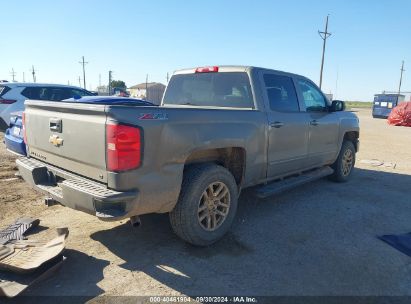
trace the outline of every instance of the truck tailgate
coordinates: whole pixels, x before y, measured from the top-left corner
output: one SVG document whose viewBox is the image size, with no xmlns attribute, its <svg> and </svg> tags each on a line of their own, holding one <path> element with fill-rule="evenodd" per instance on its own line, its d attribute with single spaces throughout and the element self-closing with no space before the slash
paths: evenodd
<svg viewBox="0 0 411 304">
<path fill-rule="evenodd" d="M 25 120 L 25 124 L 27 140 L 27 144 L 29 148 L 28 154 L 32 157 L 66 170 L 105 183 L 107 183 L 105 139 L 106 141 L 105 130 L 106 118 L 105 105 L 79 104 L 57 102 L 35 101 L 26 101 Z"/>
</svg>

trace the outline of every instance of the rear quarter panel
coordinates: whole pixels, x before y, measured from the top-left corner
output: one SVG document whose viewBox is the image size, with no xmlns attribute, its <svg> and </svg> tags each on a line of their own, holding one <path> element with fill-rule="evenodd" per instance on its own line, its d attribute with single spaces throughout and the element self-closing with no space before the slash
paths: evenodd
<svg viewBox="0 0 411 304">
<path fill-rule="evenodd" d="M 137 187 L 141 193 L 140 202 L 144 202 L 143 210 L 139 210 L 139 214 L 151 212 L 157 208 L 164 212 L 170 211 L 177 201 L 183 177 L 183 171 L 186 160 L 193 152 L 210 149 L 232 147 L 244 148 L 246 152 L 245 185 L 257 183 L 266 176 L 266 142 L 265 138 L 266 126 L 266 117 L 264 113 L 255 110 L 211 109 L 180 107 L 176 108 L 162 107 L 158 108 L 142 107 L 131 110 L 125 107 L 107 107 L 108 123 L 119 121 L 123 123 L 142 127 L 144 131 L 144 148 L 142 168 L 124 173 L 118 173 L 108 172 L 108 186 L 120 190 L 124 190 Z M 147 120 L 141 120 L 140 117 L 148 113 L 160 113 L 167 119 Z M 147 208 L 153 208 L 153 210 L 144 210 Z"/>
</svg>

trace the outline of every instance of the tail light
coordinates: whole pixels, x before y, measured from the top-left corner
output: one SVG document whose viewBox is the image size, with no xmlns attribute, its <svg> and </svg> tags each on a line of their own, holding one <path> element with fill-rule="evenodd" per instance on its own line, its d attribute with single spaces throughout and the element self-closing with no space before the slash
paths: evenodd
<svg viewBox="0 0 411 304">
<path fill-rule="evenodd" d="M 18 100 L 5 99 L 1 99 L 0 97 L 0 104 L 12 104 L 16 102 Z"/>
<path fill-rule="evenodd" d="M 22 127 L 24 143 L 28 144 L 27 143 L 26 127 L 26 116 L 24 111 L 22 114 Z"/>
<path fill-rule="evenodd" d="M 195 72 L 196 73 L 206 73 L 217 72 L 219 71 L 219 67 L 217 66 L 212 66 L 210 67 L 198 67 Z"/>
<path fill-rule="evenodd" d="M 107 170 L 116 172 L 130 170 L 138 168 L 141 164 L 141 156 L 142 136 L 140 128 L 131 126 L 116 124 L 107 124 L 106 129 L 107 159 Z"/>
</svg>

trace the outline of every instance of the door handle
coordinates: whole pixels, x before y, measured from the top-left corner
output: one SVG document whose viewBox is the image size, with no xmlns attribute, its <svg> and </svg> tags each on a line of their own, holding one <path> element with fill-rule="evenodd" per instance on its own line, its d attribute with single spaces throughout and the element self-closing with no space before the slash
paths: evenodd
<svg viewBox="0 0 411 304">
<path fill-rule="evenodd" d="M 50 118 L 49 120 L 49 124 L 50 130 L 56 132 L 61 133 L 62 131 L 62 120 L 57 118 Z"/>
<path fill-rule="evenodd" d="M 318 126 L 319 124 L 317 120 L 312 120 L 310 123 L 310 125 L 314 126 Z"/>
<path fill-rule="evenodd" d="M 282 122 L 277 121 L 275 122 L 270 123 L 270 127 L 275 128 L 280 128 L 284 126 L 284 123 Z"/>
</svg>

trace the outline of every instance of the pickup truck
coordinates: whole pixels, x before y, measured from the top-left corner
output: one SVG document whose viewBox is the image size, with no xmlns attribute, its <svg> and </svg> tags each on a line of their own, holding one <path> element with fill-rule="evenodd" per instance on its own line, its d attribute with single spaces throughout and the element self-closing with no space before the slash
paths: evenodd
<svg viewBox="0 0 411 304">
<path fill-rule="evenodd" d="M 345 107 L 342 101 L 329 101 L 313 82 L 302 76 L 263 68 L 236 66 L 213 66 L 176 71 L 171 78 L 160 106 L 129 102 L 77 102 L 75 106 L 69 102 L 27 101 L 23 119 L 24 137 L 28 147 L 28 156 L 16 161 L 22 177 L 33 187 L 62 205 L 94 215 L 100 219 L 114 221 L 130 218 L 132 223 L 139 223 L 139 215 L 151 213 L 169 213 L 172 228 L 179 237 L 194 245 L 207 246 L 222 238 L 233 222 L 241 189 L 254 186 L 258 197 L 266 197 L 318 178 L 326 176 L 337 182 L 346 182 L 352 173 L 359 144 L 359 120 L 353 113 L 344 111 Z"/>
</svg>

